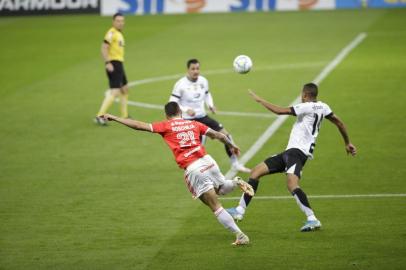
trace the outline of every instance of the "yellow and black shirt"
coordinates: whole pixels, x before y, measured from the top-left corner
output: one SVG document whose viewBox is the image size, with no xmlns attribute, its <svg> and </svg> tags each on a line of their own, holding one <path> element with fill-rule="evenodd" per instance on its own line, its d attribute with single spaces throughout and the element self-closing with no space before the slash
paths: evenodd
<svg viewBox="0 0 406 270">
<path fill-rule="evenodd" d="M 124 62 L 124 44 L 125 46 L 124 37 L 122 33 L 122 32 L 113 27 L 109 29 L 104 38 L 104 42 L 108 43 L 110 45 L 108 53 L 109 60 L 112 61 L 114 60 Z"/>
</svg>

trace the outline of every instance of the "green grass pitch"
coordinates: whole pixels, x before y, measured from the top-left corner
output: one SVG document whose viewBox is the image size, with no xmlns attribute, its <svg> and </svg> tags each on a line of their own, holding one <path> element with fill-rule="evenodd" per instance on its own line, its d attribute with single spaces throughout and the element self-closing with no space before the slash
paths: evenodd
<svg viewBox="0 0 406 270">
<path fill-rule="evenodd" d="M 240 226 L 251 237 L 252 245 L 241 248 L 230 247 L 233 236 L 221 227 L 207 208 L 191 198 L 169 150 L 158 135 L 139 133 L 113 123 L 104 129 L 91 122 L 100 105 L 107 83 L 100 54 L 100 46 L 105 32 L 110 25 L 110 19 L 97 16 L 0 18 L 1 47 L 0 54 L 0 269 L 304 269 L 406 269 L 406 197 L 327 199 L 309 199 L 324 228 L 316 233 L 299 233 L 304 217 L 294 200 L 254 200 Z M 406 120 L 405 106 L 406 96 L 406 10 L 382 10 L 336 11 L 126 17 L 126 71 L 130 81 L 181 73 L 188 58 L 195 57 L 201 60 L 202 72 L 230 68 L 233 58 L 239 54 L 248 54 L 254 60 L 254 69 L 247 75 L 228 73 L 207 75 L 217 108 L 223 111 L 266 112 L 249 98 L 246 91 L 249 87 L 276 104 L 287 105 L 299 95 L 301 85 L 310 81 L 361 31 L 369 36 L 320 84 L 320 100 L 327 102 L 346 124 L 353 142 L 360 153 L 356 158 L 346 157 L 342 140 L 334 125 L 323 123 L 315 152 L 315 159 L 306 164 L 301 185 L 308 195 L 377 194 L 406 194 Z M 222 122 L 245 152 L 274 119 L 217 115 L 216 119 Z M 166 103 L 175 79 L 131 87 L 130 100 L 159 104 Z M 247 165 L 251 167 L 285 148 L 293 118 L 285 123 Z M 258 196 L 288 195 L 282 174 L 261 179 Z M 163 119 L 162 111 L 130 106 L 131 117 L 149 122 Z M 225 174 L 230 166 L 221 144 L 210 141 L 206 146 Z M 224 200 L 224 207 L 234 206 L 238 201 Z M 117 105 L 110 111 L 118 113 Z"/>
</svg>

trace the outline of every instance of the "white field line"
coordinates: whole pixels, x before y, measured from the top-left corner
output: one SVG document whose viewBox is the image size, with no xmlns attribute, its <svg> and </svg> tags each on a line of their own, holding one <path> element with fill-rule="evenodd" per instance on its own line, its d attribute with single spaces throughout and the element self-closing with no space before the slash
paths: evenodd
<svg viewBox="0 0 406 270">
<path fill-rule="evenodd" d="M 280 115 L 276 119 L 257 140 L 250 148 L 240 159 L 240 163 L 244 165 L 254 156 L 273 135 L 287 119 L 289 115 Z M 338 54 L 316 77 L 313 82 L 319 85 L 331 72 L 346 56 L 366 38 L 367 34 L 365 33 L 359 33 L 356 38 L 351 41 L 348 45 L 341 50 Z M 237 171 L 231 168 L 225 175 L 226 179 L 232 179 L 237 173 Z M 298 96 L 289 106 L 292 106 L 300 102 L 302 96 Z"/>
<path fill-rule="evenodd" d="M 298 69 L 310 67 L 317 67 L 321 66 L 325 64 L 325 62 L 304 62 L 300 63 L 294 63 L 288 64 L 272 65 L 255 68 L 253 68 L 254 71 L 265 70 L 277 70 L 294 69 Z M 146 84 L 163 81 L 173 80 L 178 79 L 186 75 L 183 72 L 178 74 L 168 75 L 148 78 L 140 80 L 133 81 L 128 83 L 129 88 L 130 87 L 138 85 Z M 231 68 L 227 69 L 223 69 L 209 70 L 203 73 L 205 75 L 209 75 L 214 74 L 212 75 L 231 73 L 236 72 Z"/>
<path fill-rule="evenodd" d="M 406 197 L 406 194 L 355 194 L 349 195 L 344 194 L 342 195 L 308 195 L 309 198 L 316 199 L 338 199 L 357 198 L 387 198 L 402 197 Z M 292 196 L 255 196 L 255 200 L 280 200 L 291 199 L 294 197 Z M 221 200 L 238 200 L 242 197 L 220 197 Z"/>
<path fill-rule="evenodd" d="M 234 116 L 253 117 L 272 118 L 276 118 L 276 116 L 272 114 L 266 113 L 257 113 L 243 112 L 217 111 L 216 114 L 221 115 Z M 162 111 L 164 107 L 163 105 L 153 104 L 140 102 L 132 101 L 128 101 L 128 105 L 145 108 L 151 109 L 160 110 Z"/>
<path fill-rule="evenodd" d="M 321 66 L 325 64 L 325 62 L 305 62 L 301 63 L 294 63 L 290 64 L 272 65 L 255 68 L 253 69 L 257 71 L 264 70 L 276 70 L 295 69 L 299 69 L 313 67 L 317 67 Z M 148 78 L 140 80 L 129 82 L 128 85 L 129 87 L 157 82 L 178 79 L 185 74 L 175 74 L 173 75 L 168 75 L 157 77 Z M 219 115 L 233 116 L 252 117 L 272 118 L 276 118 L 275 114 L 267 113 L 258 113 L 244 112 L 222 111 L 215 112 Z M 163 110 L 163 105 L 132 101 L 128 101 L 128 105 L 150 109 Z M 221 74 L 232 73 L 235 71 L 231 69 L 225 69 L 209 70 L 205 72 L 205 75 L 216 74 Z"/>
</svg>

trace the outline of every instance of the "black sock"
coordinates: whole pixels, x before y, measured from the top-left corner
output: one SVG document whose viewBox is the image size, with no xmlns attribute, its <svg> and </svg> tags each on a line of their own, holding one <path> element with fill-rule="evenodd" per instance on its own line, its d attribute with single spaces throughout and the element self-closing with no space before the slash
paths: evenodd
<svg viewBox="0 0 406 270">
<path fill-rule="evenodd" d="M 249 178 L 248 184 L 250 184 L 253 188 L 255 193 L 256 193 L 259 183 L 260 182 L 256 179 Z M 249 196 L 249 195 L 245 193 L 244 195 L 244 199 L 246 207 L 248 206 L 252 198 L 252 196 Z"/>
<path fill-rule="evenodd" d="M 301 203 L 302 204 L 307 207 L 311 209 L 310 205 L 308 201 L 307 196 L 303 191 L 301 188 L 295 188 L 297 189 L 293 190 L 292 194 L 293 196 L 296 195 L 299 199 Z"/>
</svg>

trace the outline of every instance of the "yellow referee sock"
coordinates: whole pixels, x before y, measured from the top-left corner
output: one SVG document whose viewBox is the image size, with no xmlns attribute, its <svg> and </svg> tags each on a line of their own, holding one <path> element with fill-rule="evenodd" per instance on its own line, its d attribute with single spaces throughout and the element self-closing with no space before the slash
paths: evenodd
<svg viewBox="0 0 406 270">
<path fill-rule="evenodd" d="M 97 115 L 98 116 L 104 115 L 110 107 L 114 101 L 116 97 L 109 92 L 105 97 L 101 107 Z"/>
<path fill-rule="evenodd" d="M 128 94 L 122 94 L 120 98 L 120 104 L 121 106 L 120 105 L 121 117 L 124 118 L 128 118 Z"/>
</svg>

